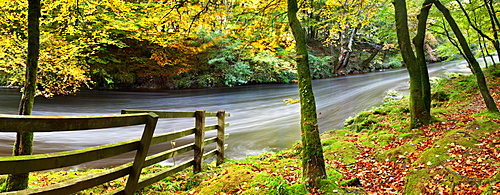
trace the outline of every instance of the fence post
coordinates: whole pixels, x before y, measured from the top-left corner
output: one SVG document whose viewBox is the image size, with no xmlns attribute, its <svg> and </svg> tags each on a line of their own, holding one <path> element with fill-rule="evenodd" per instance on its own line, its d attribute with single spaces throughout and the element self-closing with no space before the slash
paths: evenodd
<svg viewBox="0 0 500 195">
<path fill-rule="evenodd" d="M 159 116 L 153 113 L 150 113 L 150 116 L 147 116 L 147 121 L 140 142 L 134 161 L 129 174 L 124 192 L 124 194 L 129 195 L 133 195 L 137 189 L 138 182 L 139 180 L 143 165 L 150 147 L 153 136 L 157 123 Z"/>
<path fill-rule="evenodd" d="M 216 164 L 217 166 L 223 164 L 224 162 L 224 149 L 225 149 L 224 145 L 225 139 L 225 111 L 223 110 L 219 110 L 217 113 L 218 120 L 217 135 L 217 151 Z"/>
<path fill-rule="evenodd" d="M 204 144 L 205 130 L 204 132 L 205 124 L 205 110 L 196 110 L 195 115 L 195 136 L 194 145 L 194 159 L 193 172 L 196 173 L 201 171 L 202 170 L 202 166 L 204 150 Z"/>
</svg>

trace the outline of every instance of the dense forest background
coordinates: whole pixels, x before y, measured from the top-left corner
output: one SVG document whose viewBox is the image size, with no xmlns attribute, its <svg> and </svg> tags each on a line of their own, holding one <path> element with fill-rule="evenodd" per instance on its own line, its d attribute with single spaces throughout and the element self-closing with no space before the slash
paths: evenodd
<svg viewBox="0 0 500 195">
<path fill-rule="evenodd" d="M 40 70 L 38 77 L 38 89 L 40 95 L 72 94 L 82 88 L 101 89 L 132 88 L 163 89 L 232 86 L 257 83 L 284 83 L 295 82 L 298 76 L 295 67 L 293 37 L 287 23 L 286 1 L 274 0 L 199 0 L 195 1 L 179 0 L 118 0 L 108 1 L 86 0 L 56 0 L 42 1 Z M 365 72 L 403 66 L 401 57 L 397 50 L 397 42 L 392 1 L 384 0 L 318 0 L 314 1 L 299 1 L 299 16 L 305 26 L 308 43 L 310 67 L 314 78 L 326 78 L 340 75 Z M 27 39 L 27 4 L 24 0 L 0 1 L 0 85 L 21 86 L 24 79 Z M 498 28 L 492 25 L 487 5 L 498 7 L 499 2 L 484 0 L 452 1 L 443 1 L 451 11 L 476 54 L 485 56 L 495 52 L 495 48 L 484 36 L 493 37 Z M 425 44 L 428 62 L 457 58 L 452 34 L 436 10 L 431 10 Z M 410 25 L 416 25 L 417 14 L 422 2 L 410 1 L 408 5 Z M 410 26 L 411 34 L 416 32 L 416 26 Z"/>
</svg>

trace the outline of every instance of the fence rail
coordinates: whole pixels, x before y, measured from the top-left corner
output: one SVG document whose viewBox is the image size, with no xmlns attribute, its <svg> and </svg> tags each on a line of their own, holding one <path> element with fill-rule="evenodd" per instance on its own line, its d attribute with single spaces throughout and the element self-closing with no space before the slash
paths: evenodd
<svg viewBox="0 0 500 195">
<path fill-rule="evenodd" d="M 225 127 L 230 126 L 225 121 L 225 117 L 230 116 L 226 111 L 210 112 L 199 110 L 191 112 L 141 110 L 122 110 L 122 115 L 74 116 L 34 116 L 0 115 L 0 132 L 15 132 L 19 131 L 30 132 L 76 131 L 145 124 L 142 138 L 77 150 L 45 154 L 5 157 L 0 157 L 0 174 L 14 174 L 53 169 L 76 165 L 86 162 L 102 159 L 137 150 L 134 161 L 102 172 L 73 179 L 41 188 L 30 189 L 5 193 L 8 194 L 68 194 L 76 192 L 128 175 L 126 185 L 111 192 L 108 194 L 132 194 L 137 190 L 152 184 L 168 176 L 192 166 L 195 173 L 201 171 L 202 160 L 215 156 L 218 165 L 224 162 L 224 151 Z M 159 118 L 186 118 L 195 117 L 195 127 L 175 132 L 153 135 L 157 122 Z M 144 178 L 140 178 L 141 169 L 192 150 L 194 151 L 194 158 L 183 163 Z M 195 133 L 195 142 L 148 156 L 147 155 L 150 146 L 174 140 Z M 218 117 L 217 125 L 205 126 L 205 117 Z M 217 130 L 217 137 L 205 139 L 205 131 Z M 205 153 L 203 146 L 217 142 L 217 148 Z"/>
</svg>

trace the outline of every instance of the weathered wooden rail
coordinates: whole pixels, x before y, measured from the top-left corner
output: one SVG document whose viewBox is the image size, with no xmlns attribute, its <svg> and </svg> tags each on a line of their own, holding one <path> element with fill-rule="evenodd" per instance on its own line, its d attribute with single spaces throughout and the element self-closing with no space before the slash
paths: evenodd
<svg viewBox="0 0 500 195">
<path fill-rule="evenodd" d="M 4 193 L 7 194 L 68 194 L 80 191 L 124 176 L 128 176 L 126 185 L 111 192 L 108 194 L 132 194 L 137 190 L 159 181 L 168 176 L 192 166 L 194 172 L 199 172 L 204 159 L 217 155 L 217 165 L 224 162 L 224 145 L 225 129 L 229 124 L 225 123 L 225 117 L 230 115 L 222 111 L 212 113 L 201 110 L 194 112 L 180 112 L 133 110 L 123 110 L 121 115 L 77 116 L 36 116 L 0 115 L 0 132 L 15 132 L 19 131 L 32 132 L 77 131 L 138 125 L 145 124 L 141 138 L 83 149 L 53 153 L 21 156 L 0 157 L 0 174 L 12 174 L 46 170 L 71 166 L 91 161 L 107 158 L 132 151 L 137 151 L 133 162 L 129 163 L 98 173 L 73 179 L 45 187 Z M 195 117 L 195 127 L 175 132 L 153 135 L 159 118 L 185 118 L 188 117 Z M 194 149 L 194 158 L 183 163 L 157 173 L 146 178 L 139 178 L 143 167 L 147 167 Z M 148 156 L 149 146 L 174 140 L 195 133 L 195 139 L 193 143 Z M 218 117 L 218 125 L 205 126 L 205 117 Z M 204 146 L 212 143 L 217 143 L 217 148 L 204 154 Z M 205 131 L 217 130 L 217 137 L 205 139 Z"/>
</svg>

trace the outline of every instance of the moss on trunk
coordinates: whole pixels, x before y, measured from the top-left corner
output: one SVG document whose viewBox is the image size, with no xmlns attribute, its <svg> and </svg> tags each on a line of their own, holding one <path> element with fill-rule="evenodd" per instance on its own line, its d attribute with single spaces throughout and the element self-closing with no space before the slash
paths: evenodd
<svg viewBox="0 0 500 195">
<path fill-rule="evenodd" d="M 430 87 L 426 64 L 423 57 L 423 43 L 420 44 L 425 36 L 425 28 L 428 11 L 426 4 L 431 0 L 426 0 L 419 16 L 419 24 L 418 29 L 419 29 L 415 38 L 416 47 L 420 46 L 421 48 L 416 51 L 420 53 L 415 57 L 410 39 L 408 27 L 406 0 L 394 0 L 395 9 L 396 23 L 398 41 L 401 53 L 410 77 L 410 104 L 411 126 L 413 128 L 417 128 L 423 125 L 429 124 L 431 120 L 430 111 Z"/>
<path fill-rule="evenodd" d="M 325 164 L 317 120 L 316 106 L 315 99 L 312 87 L 312 79 L 309 67 L 305 33 L 296 15 L 298 9 L 296 0 L 288 0 L 288 15 L 289 23 L 296 41 L 297 62 L 299 91 L 301 106 L 301 128 L 302 134 L 301 138 L 303 145 L 302 156 L 303 176 L 310 180 L 310 185 L 315 188 L 318 188 L 321 179 L 326 178 Z"/>
<path fill-rule="evenodd" d="M 39 26 L 39 20 L 41 7 L 40 0 L 28 0 L 28 47 L 27 64 L 23 94 L 20 102 L 18 114 L 21 115 L 31 115 L 36 91 L 36 81 L 38 65 L 39 49 L 39 39 L 40 35 Z M 33 148 L 33 133 L 17 132 L 16 141 L 14 146 L 13 155 L 17 156 L 22 155 L 28 155 L 32 154 Z M 28 185 L 28 179 L 29 173 L 23 173 L 21 174 L 9 175 L 7 180 L 6 191 L 12 191 L 26 189 Z"/>
</svg>

